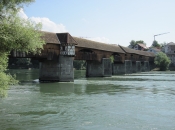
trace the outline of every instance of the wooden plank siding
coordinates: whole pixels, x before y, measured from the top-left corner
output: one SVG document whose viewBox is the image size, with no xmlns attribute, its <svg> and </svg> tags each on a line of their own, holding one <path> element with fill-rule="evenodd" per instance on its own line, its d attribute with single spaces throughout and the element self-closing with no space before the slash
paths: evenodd
<svg viewBox="0 0 175 130">
<path fill-rule="evenodd" d="M 101 61 L 102 58 L 110 58 L 113 54 L 114 56 L 114 62 L 124 62 L 124 53 L 125 53 L 119 46 L 115 45 L 102 43 L 98 42 L 85 39 L 76 37 L 73 37 L 77 43 L 75 50 L 75 55 L 76 53 L 75 59 L 78 60 L 78 59 L 85 60 L 94 60 Z M 89 50 L 89 52 L 83 51 L 83 49 Z M 117 54 L 116 56 L 114 55 Z M 82 58 L 85 57 L 87 58 Z M 83 52 L 85 53 L 82 53 Z"/>
<path fill-rule="evenodd" d="M 132 60 L 133 62 L 137 61 L 141 61 L 141 62 L 145 61 L 149 61 L 154 59 L 155 55 L 154 53 L 145 51 L 136 50 L 121 46 L 119 46 L 126 54 L 125 55 L 125 59 L 128 60 Z"/>
<path fill-rule="evenodd" d="M 41 49 L 41 53 L 39 54 L 34 54 L 29 52 L 29 53 L 18 51 L 14 50 L 12 51 L 10 56 L 8 57 L 23 58 L 32 58 L 41 59 L 45 58 L 51 60 L 55 57 L 57 57 L 60 53 L 60 46 L 61 45 L 48 43 L 44 45 L 42 51 Z"/>
<path fill-rule="evenodd" d="M 124 63 L 126 59 L 127 60 L 132 60 L 133 62 L 140 61 L 149 61 L 153 62 L 155 56 L 154 53 L 144 51 L 140 51 L 121 46 L 120 45 L 108 44 L 98 42 L 85 39 L 76 37 L 72 37 L 69 33 L 60 33 L 42 32 L 43 34 L 42 38 L 47 43 L 43 46 L 43 50 L 41 50 L 41 54 L 36 54 L 36 55 L 29 53 L 27 54 L 23 52 L 15 51 L 17 50 L 12 51 L 10 57 L 15 57 L 19 58 L 23 57 L 28 58 L 33 58 L 42 59 L 44 58 L 50 60 L 57 58 L 59 55 L 68 56 L 73 56 L 75 60 L 92 60 L 101 61 L 103 57 L 104 58 L 109 58 L 114 55 L 114 63 Z M 69 49 L 69 48 L 64 50 L 63 48 L 66 47 L 70 47 L 68 46 L 73 46 L 73 48 Z M 70 49 L 75 49 L 75 54 L 73 50 Z"/>
<path fill-rule="evenodd" d="M 94 49 L 90 49 L 91 52 L 87 52 L 82 50 L 85 48 L 81 47 L 76 47 L 75 50 L 75 60 L 95 60 L 100 62 L 102 58 L 110 58 L 113 54 L 113 52 L 105 51 Z M 120 53 L 121 54 L 117 54 L 120 56 L 115 56 L 114 54 L 114 62 L 119 62 L 117 63 L 121 62 L 124 63 L 124 58 L 125 60 L 124 54 Z"/>
</svg>

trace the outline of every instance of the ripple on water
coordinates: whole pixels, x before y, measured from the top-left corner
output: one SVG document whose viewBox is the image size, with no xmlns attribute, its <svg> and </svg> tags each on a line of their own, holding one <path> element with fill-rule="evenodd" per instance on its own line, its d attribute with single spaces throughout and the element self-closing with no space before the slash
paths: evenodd
<svg viewBox="0 0 175 130">
<path fill-rule="evenodd" d="M 33 72 L 20 71 L 19 74 L 24 73 L 20 78 L 24 81 L 19 84 L 10 88 L 8 97 L 4 99 L 0 100 L 0 123 L 1 129 L 17 129 L 15 130 L 24 129 L 85 129 L 90 130 L 94 129 L 99 130 L 129 129 L 133 130 L 148 129 L 171 129 L 175 128 L 174 121 L 175 123 L 175 112 L 174 108 L 175 104 L 175 91 L 174 82 L 175 72 L 154 72 L 142 73 L 120 76 L 115 76 L 103 78 L 86 78 L 82 76 L 82 71 L 79 79 L 75 72 L 76 77 L 74 83 L 50 83 L 42 84 L 32 81 L 36 79 L 35 73 L 32 77 Z M 79 70 L 78 74 L 80 74 Z"/>
</svg>

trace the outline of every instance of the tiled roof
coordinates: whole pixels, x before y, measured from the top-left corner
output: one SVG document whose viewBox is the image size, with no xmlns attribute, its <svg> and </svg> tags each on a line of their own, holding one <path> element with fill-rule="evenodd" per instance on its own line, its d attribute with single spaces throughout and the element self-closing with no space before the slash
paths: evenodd
<svg viewBox="0 0 175 130">
<path fill-rule="evenodd" d="M 161 49 L 153 48 L 148 49 L 150 50 L 151 49 L 156 51 L 159 52 L 161 51 Z"/>
<path fill-rule="evenodd" d="M 166 45 L 175 45 L 175 43 L 171 42 Z"/>
<path fill-rule="evenodd" d="M 73 37 L 75 41 L 76 41 L 78 45 L 75 46 L 79 47 L 83 47 L 87 48 L 92 49 L 102 50 L 111 52 L 124 53 L 125 53 L 119 46 L 111 44 L 107 44 L 99 42 L 89 40 L 81 38 L 75 37 Z"/>
<path fill-rule="evenodd" d="M 154 53 L 145 51 L 137 50 L 126 47 L 120 46 L 122 50 L 126 52 L 127 53 L 132 54 L 143 55 L 151 57 L 154 57 L 156 55 Z"/>
<path fill-rule="evenodd" d="M 70 43 L 77 44 L 77 43 L 69 33 L 57 33 L 57 35 L 61 43 Z"/>
<path fill-rule="evenodd" d="M 40 32 L 44 35 L 42 37 L 45 42 L 47 43 L 60 44 L 60 42 L 56 34 L 57 33 L 48 32 L 42 31 Z"/>
<path fill-rule="evenodd" d="M 147 49 L 146 45 L 144 44 L 139 43 L 137 44 L 143 48 Z"/>
</svg>

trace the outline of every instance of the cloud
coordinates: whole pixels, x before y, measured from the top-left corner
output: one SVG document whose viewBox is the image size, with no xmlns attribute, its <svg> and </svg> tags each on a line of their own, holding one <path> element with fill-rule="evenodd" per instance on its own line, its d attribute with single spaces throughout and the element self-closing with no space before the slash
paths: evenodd
<svg viewBox="0 0 175 130">
<path fill-rule="evenodd" d="M 42 27 L 43 25 L 42 30 L 44 31 L 55 32 L 56 33 L 63 32 L 67 32 L 66 27 L 62 24 L 57 24 L 52 21 L 48 18 L 44 17 L 40 18 L 42 17 L 31 17 L 30 19 L 35 22 L 38 23 L 42 23 Z"/>
<path fill-rule="evenodd" d="M 35 22 L 36 23 L 42 23 L 42 29 L 43 31 L 56 32 L 54 33 L 68 32 L 66 29 L 66 27 L 62 24 L 58 24 L 52 21 L 48 18 L 44 17 L 31 17 L 29 18 L 25 13 L 23 9 L 20 9 L 19 13 L 18 13 L 20 17 L 25 19 L 29 19 Z"/>
<path fill-rule="evenodd" d="M 23 9 L 21 8 L 18 14 L 21 18 L 28 19 L 28 16 L 25 14 Z"/>
<path fill-rule="evenodd" d="M 96 37 L 92 38 L 84 38 L 90 40 L 104 43 L 108 43 L 109 45 L 110 40 L 108 38 L 104 37 Z"/>
<path fill-rule="evenodd" d="M 49 18 L 45 17 L 28 17 L 25 13 L 23 9 L 21 8 L 18 14 L 21 18 L 28 19 L 29 19 L 35 22 L 36 23 L 42 23 L 42 30 L 45 31 L 59 33 L 64 32 L 68 32 L 66 28 L 63 24 L 58 24 L 50 20 Z M 104 43 L 108 43 L 110 42 L 108 38 L 104 37 L 95 37 L 91 38 L 84 38 L 90 40 Z M 82 21 L 87 22 L 85 23 L 89 22 L 87 20 L 83 18 Z"/>
</svg>

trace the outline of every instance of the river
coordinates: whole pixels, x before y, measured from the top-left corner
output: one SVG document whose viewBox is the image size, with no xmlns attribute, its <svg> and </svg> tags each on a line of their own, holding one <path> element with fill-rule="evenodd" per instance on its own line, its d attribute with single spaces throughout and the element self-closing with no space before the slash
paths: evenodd
<svg viewBox="0 0 175 130">
<path fill-rule="evenodd" d="M 16 74 L 18 80 L 20 81 L 19 85 L 11 86 L 8 92 L 8 97 L 0 99 L 0 130 L 175 130 L 175 71 L 159 72 L 154 71 L 120 76 L 116 76 L 101 78 L 85 78 L 85 71 L 75 71 L 75 79 L 73 83 L 38 83 L 38 70 L 10 70 L 11 74 Z"/>
</svg>

